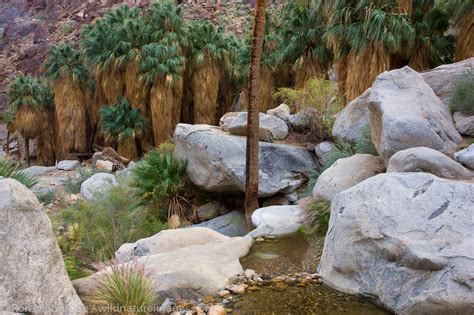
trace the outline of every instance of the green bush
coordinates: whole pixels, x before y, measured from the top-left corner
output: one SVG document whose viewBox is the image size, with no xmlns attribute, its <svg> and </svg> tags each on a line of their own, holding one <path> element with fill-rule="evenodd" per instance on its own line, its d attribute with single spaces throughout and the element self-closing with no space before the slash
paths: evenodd
<svg viewBox="0 0 474 315">
<path fill-rule="evenodd" d="M 51 190 L 44 193 L 37 195 L 37 197 L 41 204 L 48 205 L 55 201 L 56 195 L 56 191 L 52 190 Z"/>
<path fill-rule="evenodd" d="M 152 307 L 156 304 L 156 299 L 153 287 L 153 282 L 150 276 L 145 271 L 143 265 L 133 262 L 125 265 L 112 265 L 109 271 L 103 273 L 99 281 L 99 287 L 87 300 L 96 307 L 115 307 L 120 313 L 129 314 L 145 314 L 148 307 Z"/>
<path fill-rule="evenodd" d="M 140 208 L 133 211 L 130 210 L 134 202 L 133 200 L 134 192 L 125 182 L 119 185 L 111 187 L 105 194 L 99 196 L 93 201 L 88 201 L 84 200 L 77 203 L 64 210 L 63 215 L 64 223 L 68 226 L 75 226 L 75 236 L 70 239 L 76 239 L 82 249 L 86 250 L 95 260 L 107 260 L 113 258 L 115 251 L 124 243 L 133 242 L 141 238 L 147 237 L 156 233 L 166 227 L 152 214 Z"/>
<path fill-rule="evenodd" d="M 93 168 L 80 168 L 79 171 L 79 176 L 77 177 L 69 177 L 65 183 L 64 187 L 65 191 L 71 194 L 76 194 L 80 192 L 80 190 L 82 183 L 92 176 L 97 173 L 104 172 Z"/>
<path fill-rule="evenodd" d="M 20 170 L 20 165 L 13 162 L 6 158 L 0 158 L 0 177 L 9 178 L 15 179 L 27 187 L 30 188 L 36 184 L 37 180 L 33 177 Z"/>
<path fill-rule="evenodd" d="M 90 275 L 90 273 L 83 270 L 84 266 L 83 265 L 77 258 L 70 256 L 66 256 L 64 259 L 66 270 L 70 279 L 72 280 L 85 277 L 89 275 Z"/>
<path fill-rule="evenodd" d="M 308 207 L 306 211 L 307 211 L 307 219 L 308 217 L 307 225 L 309 228 L 309 233 L 315 233 L 320 236 L 325 236 L 327 232 L 329 223 L 330 215 L 330 202 L 321 200 L 316 200 L 311 203 Z"/>
<path fill-rule="evenodd" d="M 358 153 L 369 154 L 374 155 L 378 155 L 378 153 L 372 141 L 370 123 L 363 128 L 362 132 L 361 137 L 356 140 L 355 147 L 355 152 Z"/>
<path fill-rule="evenodd" d="M 186 171 L 187 163 L 175 160 L 170 153 L 161 154 L 157 149 L 147 154 L 142 161 L 138 162 L 136 167 L 132 169 L 133 175 L 133 179 L 132 186 L 136 188 L 135 193 L 137 200 L 136 206 L 142 207 L 164 209 L 167 215 L 160 214 L 161 219 L 169 219 L 172 215 L 177 215 L 182 219 L 186 219 L 189 215 L 190 203 L 182 195 L 185 182 L 184 176 Z"/>
<path fill-rule="evenodd" d="M 454 89 L 453 94 L 451 98 L 451 111 L 458 111 L 467 114 L 474 115 L 474 71 L 470 71 L 454 82 Z"/>
</svg>

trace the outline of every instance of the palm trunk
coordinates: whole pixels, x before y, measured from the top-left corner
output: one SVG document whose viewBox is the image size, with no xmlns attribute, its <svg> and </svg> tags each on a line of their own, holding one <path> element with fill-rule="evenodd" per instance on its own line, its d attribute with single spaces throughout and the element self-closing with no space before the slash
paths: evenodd
<svg viewBox="0 0 474 315">
<path fill-rule="evenodd" d="M 6 154 L 8 157 L 9 153 L 9 149 L 10 137 L 10 133 L 11 132 L 7 131 L 6 146 Z"/>
<path fill-rule="evenodd" d="M 265 20 L 265 16 L 267 0 L 257 0 L 256 4 L 252 43 L 249 83 L 249 99 L 248 112 L 246 154 L 246 185 L 245 208 L 245 214 L 247 227 L 248 231 L 252 228 L 251 215 L 259 206 L 258 200 L 259 180 L 259 113 L 258 111 L 259 97 L 260 64 L 263 43 Z"/>
<path fill-rule="evenodd" d="M 313 55 L 311 50 L 307 50 L 304 55 L 302 64 L 296 69 L 295 78 L 295 87 L 300 88 L 304 86 L 307 81 L 317 76 L 326 75 L 327 70 L 326 66 L 319 62 Z"/>
<path fill-rule="evenodd" d="M 460 61 L 474 56 L 474 40 L 473 36 L 474 32 L 474 10 L 471 10 L 461 19 L 457 25 L 459 32 L 457 40 L 456 51 L 456 61 Z"/>
<path fill-rule="evenodd" d="M 191 83 L 193 92 L 193 107 L 194 115 L 193 119 L 195 124 L 208 124 L 213 125 L 216 123 L 215 118 L 217 109 L 218 95 L 220 76 L 220 71 L 219 66 L 216 61 L 206 57 L 206 60 L 194 70 Z"/>
<path fill-rule="evenodd" d="M 150 106 L 152 126 L 155 146 L 156 146 L 168 140 L 172 136 L 174 129 L 173 123 L 174 121 L 173 107 L 174 103 L 173 98 L 173 89 L 170 82 L 163 78 L 157 78 L 153 84 L 150 95 Z"/>
<path fill-rule="evenodd" d="M 30 160 L 29 143 L 29 138 L 25 138 L 25 155 L 28 168 L 30 165 Z"/>
<path fill-rule="evenodd" d="M 133 136 L 125 139 L 121 139 L 118 141 L 117 152 L 120 156 L 124 157 L 131 160 L 135 160 L 138 159 L 138 155 L 137 142 Z"/>
</svg>

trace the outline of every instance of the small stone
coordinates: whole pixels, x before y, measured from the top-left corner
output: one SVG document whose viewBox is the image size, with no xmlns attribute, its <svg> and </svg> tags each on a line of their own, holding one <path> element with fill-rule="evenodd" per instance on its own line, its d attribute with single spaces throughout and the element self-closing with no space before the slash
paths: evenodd
<svg viewBox="0 0 474 315">
<path fill-rule="evenodd" d="M 271 281 L 271 282 L 276 283 L 283 282 L 284 280 L 284 278 L 280 276 L 276 276 L 278 277 L 274 277 Z"/>
<path fill-rule="evenodd" d="M 62 170 L 67 171 L 73 170 L 79 167 L 80 166 L 80 162 L 76 160 L 64 160 L 59 162 L 58 162 L 57 166 L 58 170 Z"/>
<path fill-rule="evenodd" d="M 266 238 L 269 239 L 274 239 L 277 238 L 273 235 L 267 235 Z"/>
<path fill-rule="evenodd" d="M 244 272 L 245 277 L 249 279 L 253 279 L 253 278 L 258 275 L 257 274 L 254 270 L 250 269 L 246 269 Z"/>
<path fill-rule="evenodd" d="M 98 160 L 95 167 L 99 170 L 103 170 L 105 171 L 112 172 L 113 170 L 114 165 L 113 162 L 110 161 Z"/>
<path fill-rule="evenodd" d="M 218 292 L 219 297 L 225 297 L 229 295 L 230 295 L 230 291 L 226 290 L 222 290 Z"/>
<path fill-rule="evenodd" d="M 235 285 L 230 285 L 226 287 L 227 290 L 233 293 L 237 294 L 241 294 L 245 293 L 245 291 L 248 286 L 249 285 L 243 284 L 239 284 Z"/>
<path fill-rule="evenodd" d="M 223 299 L 222 302 L 223 304 L 227 304 L 232 302 L 232 300 L 230 296 L 229 298 Z"/>
<path fill-rule="evenodd" d="M 278 291 L 283 291 L 289 286 L 287 285 L 286 284 L 282 282 L 279 282 L 277 283 L 273 286 L 272 287 L 273 290 Z"/>
<path fill-rule="evenodd" d="M 248 288 L 249 291 L 254 292 L 260 289 L 261 288 L 259 288 L 256 286 L 252 286 Z"/>
<path fill-rule="evenodd" d="M 195 306 L 193 309 L 194 314 L 199 315 L 205 315 L 205 313 L 203 309 L 204 308 L 202 308 L 199 306 Z"/>
<path fill-rule="evenodd" d="M 258 237 L 254 240 L 257 242 L 263 242 L 264 240 L 264 238 L 260 237 Z"/>
<path fill-rule="evenodd" d="M 225 315 L 227 312 L 225 308 L 221 305 L 212 305 L 209 309 L 207 314 L 210 315 Z"/>
<path fill-rule="evenodd" d="M 194 312 L 190 310 L 191 311 L 188 311 L 184 314 L 187 315 L 193 315 L 194 313 Z"/>
</svg>

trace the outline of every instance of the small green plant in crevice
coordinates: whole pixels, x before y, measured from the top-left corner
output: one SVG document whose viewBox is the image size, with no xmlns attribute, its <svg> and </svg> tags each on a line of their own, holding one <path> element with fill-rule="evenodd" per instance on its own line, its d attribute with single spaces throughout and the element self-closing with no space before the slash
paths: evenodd
<svg viewBox="0 0 474 315">
<path fill-rule="evenodd" d="M 104 172 L 93 168 L 86 168 L 84 167 L 79 169 L 79 172 L 77 177 L 69 177 L 66 181 L 64 187 L 65 191 L 71 194 L 76 194 L 80 192 L 80 190 L 82 183 L 95 174 L 102 172 Z"/>
<path fill-rule="evenodd" d="M 327 232 L 329 224 L 330 214 L 330 208 L 331 210 L 330 202 L 323 200 L 314 200 L 306 209 L 306 221 L 304 231 L 307 234 L 316 234 L 319 236 L 325 236 Z"/>
<path fill-rule="evenodd" d="M 361 136 L 356 140 L 354 148 L 356 153 L 361 153 L 365 154 L 378 155 L 378 153 L 372 141 L 371 134 L 371 129 L 370 124 L 367 124 L 362 130 Z"/>
<path fill-rule="evenodd" d="M 84 265 L 80 261 L 80 260 L 75 257 L 71 256 L 65 256 L 64 259 L 66 270 L 70 279 L 73 280 L 80 278 L 82 278 L 90 275 L 90 273 L 84 270 Z"/>
<path fill-rule="evenodd" d="M 470 115 L 474 115 L 474 71 L 469 71 L 458 79 L 453 83 L 454 87 L 453 93 L 451 99 L 450 107 L 453 112 L 458 111 Z"/>
<path fill-rule="evenodd" d="M 27 187 L 30 188 L 36 184 L 37 180 L 33 177 L 24 172 L 20 169 L 20 165 L 13 162 L 6 158 L 0 158 L 0 177 L 11 178 L 16 180 Z"/>
<path fill-rule="evenodd" d="M 146 273 L 144 266 L 136 261 L 126 264 L 110 266 L 108 270 L 104 271 L 100 277 L 99 282 L 99 287 L 91 296 L 87 297 L 86 301 L 92 304 L 94 308 L 97 307 L 103 308 L 112 306 L 118 309 L 123 309 L 128 314 L 137 314 L 144 313 L 147 308 L 155 306 L 156 298 L 153 287 L 153 282 L 151 276 Z"/>
<path fill-rule="evenodd" d="M 52 203 L 53 203 L 56 198 L 56 192 L 55 190 L 51 190 L 37 195 L 37 197 L 40 203 L 41 203 L 44 205 L 48 205 Z"/>
<path fill-rule="evenodd" d="M 191 216 L 191 204 L 184 196 L 185 175 L 187 164 L 186 162 L 175 160 L 170 153 L 161 154 L 157 149 L 148 153 L 136 166 L 132 171 L 133 175 L 132 185 L 135 189 L 135 195 L 138 201 L 135 206 L 165 210 L 165 214 L 160 212 L 160 218 L 168 220 L 175 214 L 182 220 L 188 220 Z"/>
</svg>

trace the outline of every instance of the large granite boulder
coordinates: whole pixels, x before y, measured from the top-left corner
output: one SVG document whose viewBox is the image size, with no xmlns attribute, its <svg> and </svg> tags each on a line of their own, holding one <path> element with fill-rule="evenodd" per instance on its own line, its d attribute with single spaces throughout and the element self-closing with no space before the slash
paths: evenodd
<svg viewBox="0 0 474 315">
<path fill-rule="evenodd" d="M 39 176 L 56 171 L 58 169 L 54 166 L 49 166 L 51 167 L 45 166 L 37 166 L 35 165 L 22 170 L 24 173 L 30 176 Z"/>
<path fill-rule="evenodd" d="M 289 133 L 288 125 L 281 119 L 276 116 L 259 113 L 259 137 L 260 141 L 271 142 L 275 140 L 283 140 L 288 137 Z M 232 134 L 237 135 L 241 135 L 243 136 L 247 134 L 247 128 L 248 112 L 242 112 L 232 119 L 232 120 L 228 127 L 228 131 Z"/>
<path fill-rule="evenodd" d="M 304 213 L 298 205 L 287 205 L 285 206 L 272 206 L 260 208 L 254 211 L 251 217 L 252 224 L 257 228 L 249 233 L 252 237 L 267 236 L 276 236 L 290 234 L 296 232 L 301 227 L 304 220 Z"/>
<path fill-rule="evenodd" d="M 384 171 L 385 167 L 383 161 L 380 157 L 367 154 L 356 154 L 346 158 L 339 159 L 319 176 L 317 181 L 313 189 L 313 199 L 322 199 L 330 201 L 340 192 L 349 188 L 361 182 L 366 179 L 376 175 Z"/>
<path fill-rule="evenodd" d="M 219 216 L 213 219 L 196 224 L 195 224 L 190 227 L 205 227 L 220 233 L 224 235 L 232 237 L 237 236 L 241 236 L 246 235 L 247 231 L 244 213 L 241 211 L 235 210 L 223 215 Z"/>
<path fill-rule="evenodd" d="M 470 146 L 464 149 L 459 151 L 454 154 L 454 158 L 469 169 L 474 170 L 474 144 L 471 144 Z"/>
<path fill-rule="evenodd" d="M 459 133 L 463 135 L 465 135 L 474 136 L 474 115 L 469 115 L 459 112 L 455 112 L 453 115 L 454 123 L 455 121 L 455 126 Z"/>
<path fill-rule="evenodd" d="M 291 111 L 290 107 L 286 104 L 281 104 L 277 107 L 269 110 L 267 110 L 267 115 L 270 115 L 275 116 L 283 120 L 283 121 L 287 121 L 290 115 L 291 115 Z"/>
<path fill-rule="evenodd" d="M 474 173 L 467 169 L 457 162 L 442 153 L 430 148 L 422 147 L 416 147 L 397 152 L 390 158 L 387 169 L 387 172 L 424 172 L 433 174 L 437 176 L 449 179 L 469 179 L 474 177 Z"/>
<path fill-rule="evenodd" d="M 351 141 L 355 141 L 362 136 L 362 132 L 364 128 L 370 121 L 370 114 L 368 108 L 368 97 L 370 92 L 370 88 L 361 95 L 347 104 L 343 110 L 338 114 L 333 125 L 332 131 L 333 137 L 340 138 Z"/>
<path fill-rule="evenodd" d="M 446 107 L 450 107 L 450 102 L 451 96 L 454 90 L 453 84 L 456 80 L 470 71 L 474 71 L 474 57 L 472 58 L 466 59 L 456 63 L 442 65 L 436 68 L 427 71 L 422 73 L 421 74 L 426 83 L 430 86 L 435 93 L 441 100 Z"/>
<path fill-rule="evenodd" d="M 82 196 L 88 200 L 94 200 L 98 194 L 100 194 L 108 190 L 111 186 L 118 185 L 118 182 L 116 178 L 113 174 L 103 173 L 97 173 L 92 176 L 83 182 L 81 186 L 80 192 Z"/>
<path fill-rule="evenodd" d="M 380 156 L 387 162 L 393 154 L 399 151 L 413 147 L 428 147 L 446 153 L 454 149 L 462 139 L 454 126 L 452 117 L 450 113 L 419 73 L 408 67 L 385 72 L 378 76 L 371 89 L 369 96 L 369 106 L 371 122 L 372 140 Z"/>
<path fill-rule="evenodd" d="M 334 150 L 336 147 L 334 143 L 330 141 L 323 141 L 315 146 L 315 153 L 318 160 L 321 165 L 323 165 L 328 161 L 330 156 L 330 152 Z"/>
<path fill-rule="evenodd" d="M 372 297 L 396 313 L 405 314 L 470 314 L 474 308 L 474 223 L 473 219 L 474 199 L 474 184 L 447 180 L 425 173 L 389 173 L 376 176 L 338 194 L 332 201 L 330 221 L 319 269 L 325 284 L 340 291 L 365 296 Z"/>
<path fill-rule="evenodd" d="M 0 241 L 0 313 L 15 312 L 37 314 L 53 313 L 68 314 L 85 314 L 85 309 L 69 280 L 65 267 L 62 255 L 55 238 L 50 221 L 34 194 L 16 180 L 0 178 Z"/>
<path fill-rule="evenodd" d="M 245 187 L 246 137 L 230 135 L 222 131 L 217 127 L 206 125 L 196 125 L 180 124 L 176 127 L 174 138 L 176 146 L 174 154 L 177 159 L 188 161 L 187 173 L 191 181 L 201 189 L 213 192 L 236 193 L 244 193 Z M 290 193 L 294 191 L 306 182 L 309 172 L 318 166 L 313 153 L 302 147 L 260 142 L 260 174 L 259 197 L 266 197 L 281 193 Z"/>
<path fill-rule="evenodd" d="M 215 294 L 227 284 L 229 279 L 243 272 L 239 259 L 247 254 L 253 242 L 250 237 L 238 237 L 230 238 L 205 228 L 187 228 L 182 229 L 163 231 L 161 236 L 155 235 L 155 243 L 149 243 L 150 250 L 146 257 L 142 255 L 124 264 L 138 264 L 143 266 L 144 272 L 152 277 L 154 290 L 158 297 L 163 300 L 167 298 L 180 299 L 190 299 Z M 73 281 L 74 285 L 81 296 L 87 296 L 97 289 L 98 279 L 104 273 L 109 272 L 110 268 L 106 268 L 91 276 Z"/>
</svg>

